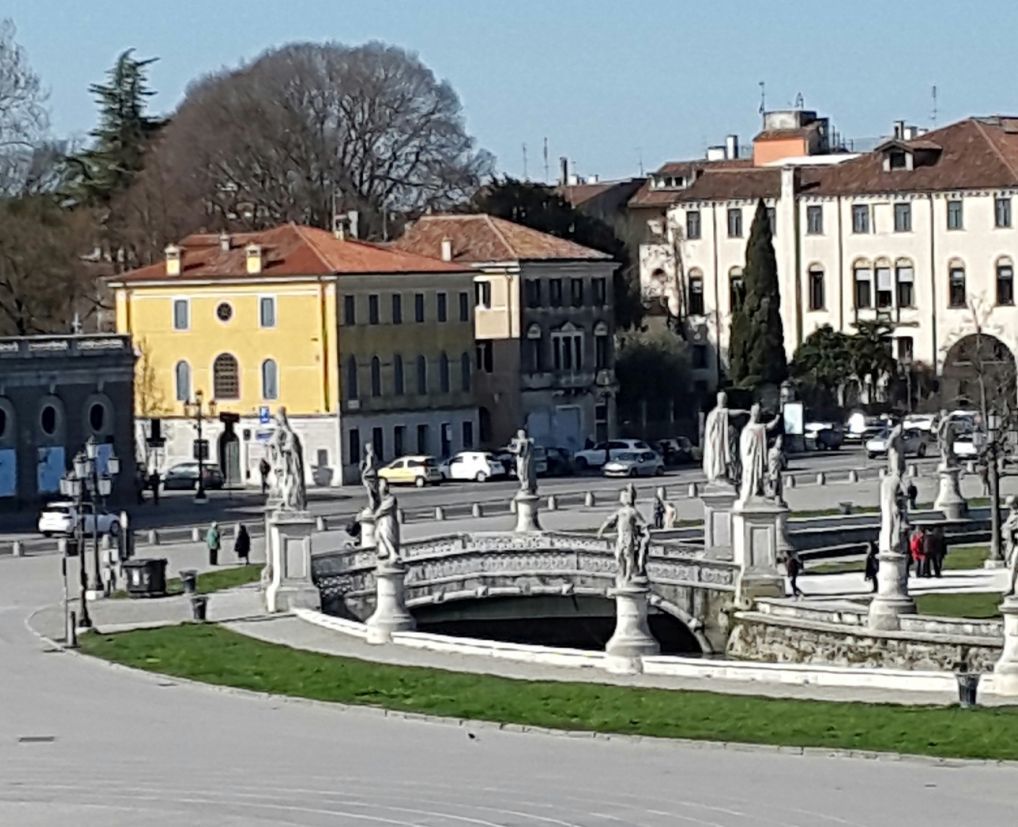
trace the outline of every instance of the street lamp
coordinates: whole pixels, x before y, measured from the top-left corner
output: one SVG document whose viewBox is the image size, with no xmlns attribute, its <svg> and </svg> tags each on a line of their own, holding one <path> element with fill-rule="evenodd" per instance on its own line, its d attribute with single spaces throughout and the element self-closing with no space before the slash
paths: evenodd
<svg viewBox="0 0 1018 827">
<path fill-rule="evenodd" d="M 194 446 L 194 454 L 198 462 L 198 477 L 194 502 L 204 504 L 207 500 L 204 477 L 204 463 L 206 459 L 206 446 L 202 438 L 203 428 L 203 420 L 215 417 L 216 411 L 215 401 L 211 400 L 203 408 L 204 398 L 203 391 L 199 388 L 195 393 L 193 402 L 184 402 L 185 414 L 195 419 L 197 436 Z"/>
<path fill-rule="evenodd" d="M 79 592 L 80 614 L 78 625 L 83 628 L 91 628 L 92 624 L 88 611 L 87 598 L 87 578 L 83 547 L 83 522 L 81 518 L 84 498 L 84 474 L 79 472 L 87 469 L 87 457 L 80 451 L 74 458 L 72 470 L 66 473 L 60 480 L 60 490 L 62 495 L 72 499 L 75 503 L 75 523 L 73 527 L 74 542 L 79 559 Z M 64 568 L 65 578 L 65 628 L 69 629 L 68 616 L 68 600 L 66 584 L 66 561 Z"/>
</svg>

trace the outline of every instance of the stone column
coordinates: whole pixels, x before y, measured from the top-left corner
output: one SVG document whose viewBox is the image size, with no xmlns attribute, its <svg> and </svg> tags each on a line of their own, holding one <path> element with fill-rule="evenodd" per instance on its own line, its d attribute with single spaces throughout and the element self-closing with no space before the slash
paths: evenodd
<svg viewBox="0 0 1018 827">
<path fill-rule="evenodd" d="M 916 605 L 908 592 L 908 556 L 897 550 L 883 550 L 878 553 L 879 566 L 877 576 L 878 589 L 869 606 L 868 624 L 871 629 L 897 631 L 900 627 L 899 615 L 916 613 Z"/>
<path fill-rule="evenodd" d="M 704 506 L 704 545 L 707 555 L 716 559 L 733 559 L 732 542 L 732 509 L 737 497 L 734 487 L 716 484 L 707 484 L 700 496 Z"/>
<path fill-rule="evenodd" d="M 405 583 L 406 567 L 399 563 L 380 561 L 376 569 L 376 608 L 365 624 L 367 629 L 366 642 L 373 644 L 382 644 L 391 642 L 393 632 L 402 631 L 413 631 L 416 622 L 405 606 Z"/>
<path fill-rule="evenodd" d="M 527 493 L 521 490 L 513 498 L 516 508 L 517 519 L 515 528 L 515 532 L 532 532 L 541 530 L 541 526 L 539 521 L 540 499 L 539 495 Z"/>
<path fill-rule="evenodd" d="M 649 587 L 645 582 L 637 581 L 631 584 L 617 586 L 607 592 L 616 602 L 616 628 L 606 647 L 606 668 L 609 672 L 621 674 L 634 674 L 642 672 L 642 656 L 659 654 L 660 647 L 650 631 L 647 617 L 650 591 Z"/>
<path fill-rule="evenodd" d="M 1018 696 L 1018 596 L 1006 596 L 1000 608 L 1004 619 L 1004 641 L 1003 650 L 1000 658 L 994 666 L 992 681 L 994 693 L 999 695 Z"/>
<path fill-rule="evenodd" d="M 364 509 L 357 517 L 361 530 L 359 540 L 359 544 L 361 548 L 373 548 L 375 545 L 375 519 L 372 513 L 369 509 Z"/>
<path fill-rule="evenodd" d="M 750 605 L 754 599 L 761 597 L 783 597 L 785 593 L 784 576 L 779 568 L 778 559 L 782 518 L 787 517 L 788 509 L 786 505 L 768 500 L 754 498 L 745 502 L 737 501 L 732 510 L 732 537 L 734 560 L 740 567 L 736 585 L 736 602 L 741 605 Z"/>
<path fill-rule="evenodd" d="M 314 518 L 306 511 L 276 511 L 267 521 L 266 554 L 270 571 L 265 592 L 267 611 L 271 613 L 289 611 L 295 608 L 319 609 L 321 605 L 320 593 L 312 579 L 312 536 L 314 528 Z"/>
<path fill-rule="evenodd" d="M 272 578 L 271 530 L 271 519 L 279 505 L 279 497 L 275 498 L 269 497 L 266 501 L 263 511 L 264 533 L 264 544 L 265 564 L 261 576 L 261 583 L 263 590 L 267 590 Z"/>
<path fill-rule="evenodd" d="M 941 511 L 946 519 L 955 520 L 966 518 L 968 511 L 968 505 L 960 490 L 960 467 L 949 467 L 939 466 L 938 470 L 939 480 L 939 489 L 937 497 L 934 503 L 934 509 Z"/>
</svg>

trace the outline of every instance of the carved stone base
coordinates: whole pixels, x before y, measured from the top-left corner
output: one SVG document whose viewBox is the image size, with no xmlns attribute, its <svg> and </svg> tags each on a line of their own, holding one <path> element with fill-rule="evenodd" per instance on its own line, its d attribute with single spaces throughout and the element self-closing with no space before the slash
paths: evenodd
<svg viewBox="0 0 1018 827">
<path fill-rule="evenodd" d="M 949 468 L 939 467 L 938 472 L 940 480 L 938 494 L 934 504 L 934 509 L 941 511 L 946 519 L 954 520 L 966 518 L 968 512 L 968 505 L 960 490 L 959 478 L 961 469 L 957 467 Z"/>
<path fill-rule="evenodd" d="M 521 491 L 514 496 L 513 501 L 516 505 L 516 532 L 532 532 L 541 530 L 539 518 L 540 500 L 539 496 L 535 494 L 528 494 Z"/>
<path fill-rule="evenodd" d="M 382 644 L 391 642 L 393 632 L 402 631 L 411 631 L 416 628 L 415 620 L 406 608 L 404 579 L 406 574 L 406 566 L 381 561 L 376 570 L 376 608 L 365 624 L 367 629 L 366 642 L 373 644 Z"/>
<path fill-rule="evenodd" d="M 916 614 L 916 605 L 908 592 L 908 578 L 907 574 L 908 558 L 905 554 L 891 551 L 885 551 L 878 554 L 879 567 L 877 575 L 878 591 L 869 605 L 868 624 L 871 629 L 894 631 L 900 628 L 900 614 Z"/>
<path fill-rule="evenodd" d="M 1018 597 L 1007 596 L 1000 608 L 1004 619 L 1004 644 L 1002 653 L 993 670 L 993 687 L 996 694 L 1012 696 L 1018 696 Z"/>
<path fill-rule="evenodd" d="M 276 511 L 267 518 L 268 529 L 266 554 L 269 570 L 269 578 L 265 590 L 266 607 L 269 613 L 290 611 L 295 608 L 319 609 L 321 604 L 320 593 L 312 579 L 311 555 L 312 551 L 312 535 L 315 523 L 314 518 L 307 512 L 284 512 Z"/>
<path fill-rule="evenodd" d="M 731 511 L 737 497 L 734 487 L 713 483 L 705 487 L 701 495 L 704 506 L 704 547 L 709 556 L 716 559 L 732 559 L 732 520 Z"/>
<path fill-rule="evenodd" d="M 651 633 L 647 621 L 650 589 L 646 585 L 635 584 L 616 587 L 609 591 L 609 595 L 614 597 L 616 604 L 616 628 L 611 638 L 606 645 L 606 669 L 610 672 L 624 674 L 634 674 L 642 672 L 642 656 L 659 654 L 660 646 Z"/>
<path fill-rule="evenodd" d="M 373 548 L 375 544 L 375 520 L 371 512 L 366 509 L 358 515 L 358 521 L 361 529 L 359 539 L 359 544 L 361 548 Z"/>
<path fill-rule="evenodd" d="M 733 549 L 733 559 L 741 567 L 736 585 L 736 602 L 743 606 L 751 604 L 758 597 L 783 597 L 785 593 L 784 577 L 778 565 L 780 527 L 781 521 L 788 513 L 787 505 L 763 499 L 751 499 L 745 502 L 736 502 L 732 509 Z"/>
</svg>

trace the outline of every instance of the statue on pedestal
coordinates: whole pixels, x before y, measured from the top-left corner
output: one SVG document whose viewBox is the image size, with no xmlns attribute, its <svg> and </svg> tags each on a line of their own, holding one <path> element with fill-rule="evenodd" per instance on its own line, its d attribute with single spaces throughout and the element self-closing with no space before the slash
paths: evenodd
<svg viewBox="0 0 1018 827">
<path fill-rule="evenodd" d="M 892 476 L 903 477 L 906 471 L 905 452 L 903 432 L 903 423 L 898 423 L 891 430 L 888 436 L 887 445 L 888 474 Z"/>
<path fill-rule="evenodd" d="M 274 473 L 274 491 L 278 496 L 278 509 L 286 511 L 305 511 L 307 507 L 307 497 L 302 446 L 299 438 L 289 424 L 285 407 L 280 407 L 277 412 L 275 430 L 269 446 L 270 464 Z"/>
<path fill-rule="evenodd" d="M 768 422 L 762 422 L 760 404 L 754 404 L 751 408 L 749 421 L 744 427 L 740 435 L 740 457 L 742 468 L 739 500 L 744 503 L 755 498 L 763 497 L 765 493 L 764 486 L 768 468 L 767 433 L 781 424 L 781 415 Z"/>
<path fill-rule="evenodd" d="M 650 533 L 646 521 L 635 506 L 636 498 L 635 488 L 630 484 L 620 492 L 621 507 L 602 524 L 598 532 L 598 537 L 602 537 L 605 532 L 614 527 L 616 531 L 615 546 L 615 559 L 617 567 L 616 585 L 621 586 L 632 585 L 637 581 L 646 581 L 646 561 L 649 548 Z"/>
<path fill-rule="evenodd" d="M 960 463 L 954 449 L 956 433 L 955 424 L 949 416 L 947 410 L 941 410 L 940 419 L 937 431 L 937 435 L 941 454 L 940 468 L 947 469 L 958 467 Z"/>
<path fill-rule="evenodd" d="M 906 497 L 900 476 L 892 473 L 887 475 L 880 483 L 880 509 L 881 517 L 878 548 L 880 553 L 888 552 L 898 554 L 904 553 L 903 540 L 907 531 Z"/>
<path fill-rule="evenodd" d="M 767 490 L 768 494 L 776 503 L 783 504 L 783 473 L 785 465 L 785 457 L 783 451 L 783 436 L 779 434 L 775 439 L 768 453 Z"/>
<path fill-rule="evenodd" d="M 509 452 L 515 456 L 516 471 L 521 493 L 532 495 L 537 494 L 537 481 L 534 451 L 534 440 L 529 438 L 525 429 L 520 428 L 508 447 Z"/>
<path fill-rule="evenodd" d="M 367 511 L 374 512 L 378 507 L 381 499 L 379 488 L 378 465 L 373 444 L 369 441 L 364 448 L 364 453 L 360 465 L 361 482 L 366 492 L 368 500 Z"/>
<path fill-rule="evenodd" d="M 387 479 L 380 479 L 378 483 L 377 491 L 379 499 L 373 511 L 375 526 L 374 536 L 376 553 L 379 560 L 383 560 L 390 564 L 397 564 L 401 562 L 400 553 L 401 541 L 398 517 L 398 505 L 396 497 L 391 494 Z"/>
<path fill-rule="evenodd" d="M 703 468 L 708 484 L 735 485 L 738 479 L 739 459 L 737 432 L 731 420 L 735 417 L 746 415 L 747 411 L 727 408 L 727 395 L 724 391 L 717 393 L 717 405 L 706 415 L 703 444 Z"/>
</svg>

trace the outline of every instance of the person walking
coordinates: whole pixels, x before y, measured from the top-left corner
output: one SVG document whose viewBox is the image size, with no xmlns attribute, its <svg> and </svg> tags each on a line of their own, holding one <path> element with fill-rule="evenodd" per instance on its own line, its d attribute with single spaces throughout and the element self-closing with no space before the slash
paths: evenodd
<svg viewBox="0 0 1018 827">
<path fill-rule="evenodd" d="M 149 476 L 149 484 L 152 491 L 153 505 L 158 506 L 159 502 L 160 488 L 160 476 L 158 470 L 153 470 Z"/>
<path fill-rule="evenodd" d="M 802 571 L 803 566 L 797 552 L 793 550 L 788 553 L 786 560 L 786 571 L 789 578 L 792 591 L 792 596 L 797 598 L 805 595 L 797 585 L 797 579 Z"/>
<path fill-rule="evenodd" d="M 655 495 L 655 500 L 653 510 L 653 525 L 655 529 L 659 530 L 664 527 L 665 506 L 663 499 L 659 495 Z"/>
<path fill-rule="evenodd" d="M 249 559 L 251 543 L 251 538 L 246 528 L 243 524 L 239 524 L 234 545 L 234 550 L 237 556 L 245 566 L 249 564 Z"/>
<path fill-rule="evenodd" d="M 218 566 L 218 554 L 221 547 L 221 536 L 217 522 L 213 521 L 208 530 L 206 537 L 206 543 L 208 551 L 209 566 Z"/>
<path fill-rule="evenodd" d="M 867 549 L 864 570 L 864 581 L 871 581 L 872 592 L 876 593 L 878 589 L 878 581 L 877 576 L 879 568 L 879 560 L 877 556 L 877 548 L 875 543 L 871 541 L 867 543 Z"/>
<path fill-rule="evenodd" d="M 910 536 L 909 541 L 909 547 L 910 557 L 916 568 L 916 577 L 923 577 L 927 575 L 926 565 L 925 538 L 923 530 L 917 527 Z"/>
<path fill-rule="evenodd" d="M 135 474 L 135 480 L 136 502 L 138 505 L 144 504 L 145 500 L 144 492 L 146 487 L 146 477 L 143 469 L 139 468 Z"/>
<path fill-rule="evenodd" d="M 917 501 L 918 491 L 914 482 L 910 481 L 907 488 L 907 497 L 909 509 L 914 511 L 917 507 Z"/>
<path fill-rule="evenodd" d="M 261 492 L 263 496 L 268 494 L 268 476 L 271 469 L 267 459 L 263 457 L 259 463 L 259 469 L 261 480 Z"/>
<path fill-rule="evenodd" d="M 927 560 L 927 576 L 942 577 L 943 562 L 946 555 L 946 543 L 942 527 L 937 526 L 929 530 L 926 534 L 925 548 Z"/>
</svg>

